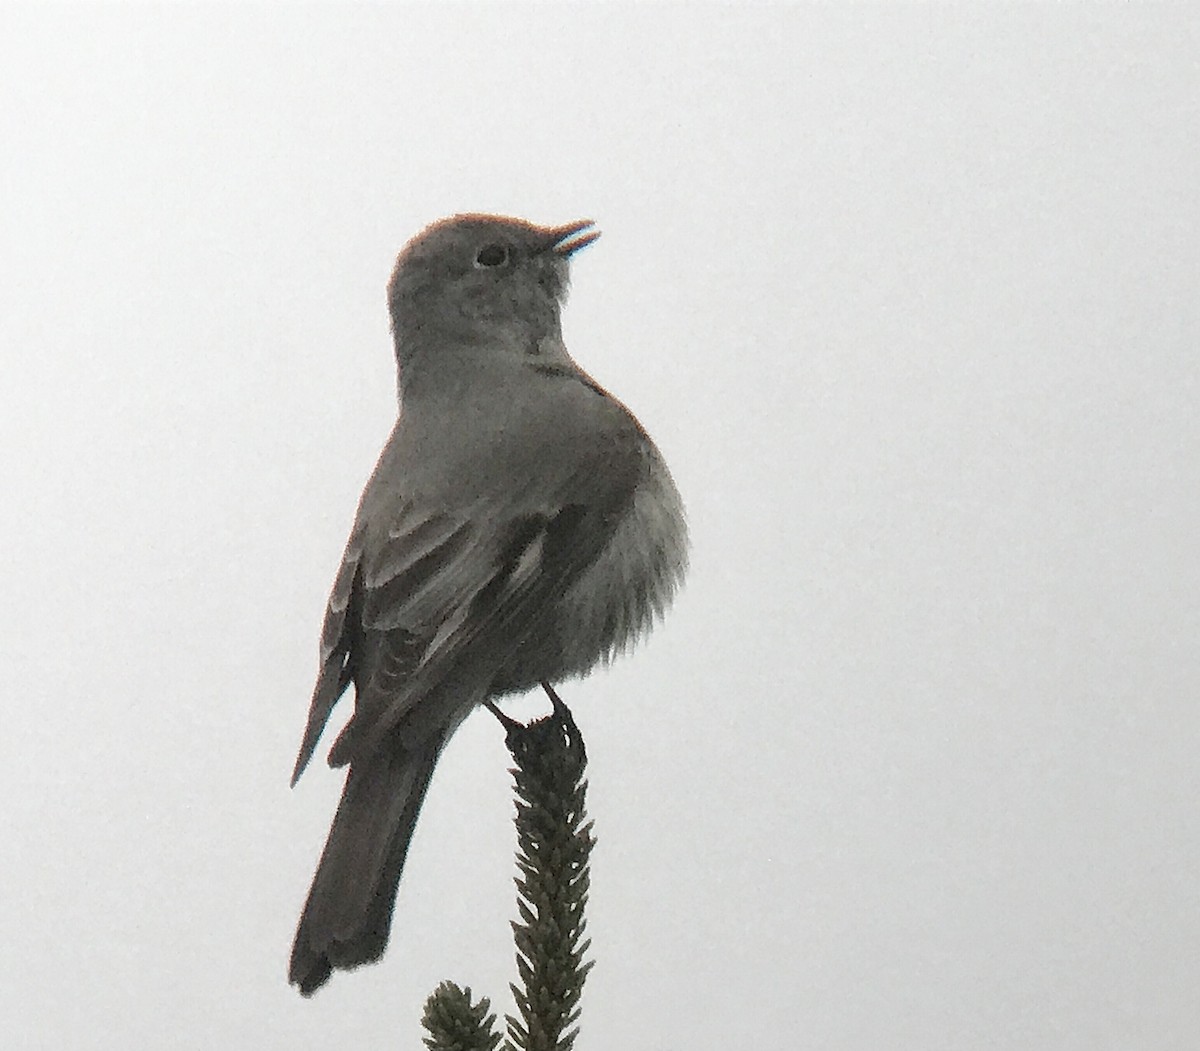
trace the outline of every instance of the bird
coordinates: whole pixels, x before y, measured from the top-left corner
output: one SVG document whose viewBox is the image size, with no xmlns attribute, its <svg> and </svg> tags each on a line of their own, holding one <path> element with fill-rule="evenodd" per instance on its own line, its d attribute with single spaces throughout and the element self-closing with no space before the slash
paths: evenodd
<svg viewBox="0 0 1200 1051">
<path fill-rule="evenodd" d="M 299 921 L 290 958 L 289 981 L 309 997 L 334 973 L 379 960 L 387 946 L 402 870 L 435 764 L 451 736 L 471 711 L 509 695 L 575 678 L 628 649 L 659 620 L 683 581 L 689 556 L 683 502 L 664 458 L 634 415 L 575 362 L 564 345 L 561 323 L 572 257 L 600 235 L 591 219 L 547 227 L 503 215 L 459 214 L 429 225 L 402 249 L 388 284 L 387 296 L 397 368 L 398 418 L 364 490 L 324 615 L 316 683 L 291 785 L 305 772 L 336 702 L 353 686 L 353 713 L 328 753 L 330 767 L 347 767 L 343 791 Z"/>
</svg>

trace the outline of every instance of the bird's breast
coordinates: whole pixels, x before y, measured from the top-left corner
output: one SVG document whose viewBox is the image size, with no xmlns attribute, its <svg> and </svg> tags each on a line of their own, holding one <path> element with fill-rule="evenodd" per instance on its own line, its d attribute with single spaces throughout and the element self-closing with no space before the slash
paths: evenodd
<svg viewBox="0 0 1200 1051">
<path fill-rule="evenodd" d="M 616 518 L 599 552 L 553 596 L 539 616 L 534 630 L 528 633 L 515 650 L 495 691 L 501 693 L 530 688 L 543 680 L 555 681 L 583 674 L 632 646 L 651 627 L 669 605 L 683 577 L 687 562 L 687 537 L 682 502 L 670 475 L 654 447 L 647 442 L 650 465 L 622 512 Z"/>
</svg>

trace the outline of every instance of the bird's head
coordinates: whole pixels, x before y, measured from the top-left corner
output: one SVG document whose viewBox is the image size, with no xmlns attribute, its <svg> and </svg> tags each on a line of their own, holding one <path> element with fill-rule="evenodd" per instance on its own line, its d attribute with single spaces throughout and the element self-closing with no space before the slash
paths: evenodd
<svg viewBox="0 0 1200 1051">
<path fill-rule="evenodd" d="M 559 336 L 559 310 L 567 290 L 569 256 L 600 236 L 589 219 L 555 227 L 543 227 L 515 218 L 470 214 L 459 215 L 434 223 L 411 240 L 399 256 L 388 287 L 388 302 L 399 356 L 434 341 L 473 337 L 494 338 L 498 332 L 512 331 L 533 339 Z"/>
</svg>

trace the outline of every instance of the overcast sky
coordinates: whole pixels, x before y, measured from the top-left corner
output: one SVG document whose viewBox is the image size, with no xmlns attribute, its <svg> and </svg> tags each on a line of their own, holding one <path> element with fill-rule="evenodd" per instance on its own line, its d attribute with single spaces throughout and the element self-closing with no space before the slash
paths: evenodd
<svg viewBox="0 0 1200 1051">
<path fill-rule="evenodd" d="M 604 237 L 576 258 L 564 329 L 574 356 L 637 413 L 665 453 L 690 510 L 694 569 L 676 608 L 643 648 L 564 692 L 587 738 L 596 835 L 590 924 L 596 962 L 584 996 L 580 1051 L 1182 1049 L 1200 1047 L 1200 650 L 1200 17 L 1186 7 L 732 8 L 495 7 L 5 9 L 0 30 L 0 493 L 6 693 L 0 748 L 0 1025 L 8 1048 L 416 1048 L 424 996 L 449 977 L 509 1008 L 512 831 L 507 752 L 490 716 L 469 719 L 441 762 L 408 861 L 388 955 L 303 1001 L 284 978 L 291 937 L 342 781 L 320 763 L 288 790 L 314 674 L 320 618 L 359 493 L 396 413 L 384 287 L 397 250 L 427 222 L 458 211 L 498 211 L 549 224 L 594 217 Z"/>
</svg>

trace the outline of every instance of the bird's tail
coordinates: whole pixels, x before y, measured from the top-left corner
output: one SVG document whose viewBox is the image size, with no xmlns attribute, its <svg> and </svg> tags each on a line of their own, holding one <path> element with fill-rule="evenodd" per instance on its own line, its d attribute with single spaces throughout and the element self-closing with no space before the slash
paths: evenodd
<svg viewBox="0 0 1200 1051">
<path fill-rule="evenodd" d="M 378 752 L 351 764 L 342 796 L 299 923 L 291 955 L 289 979 L 307 997 L 328 980 L 334 968 L 346 969 L 379 959 L 387 943 L 400 876 L 416 821 L 436 762 L 448 733 L 436 733 L 415 748 L 396 748 Z"/>
</svg>

